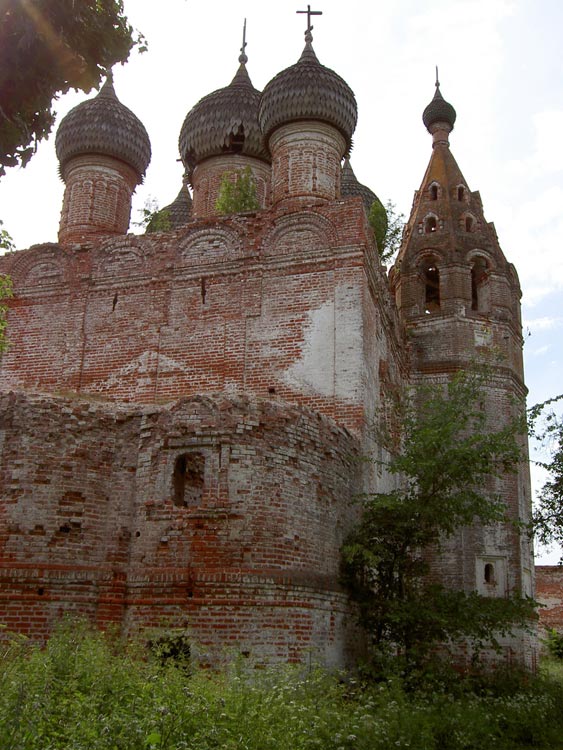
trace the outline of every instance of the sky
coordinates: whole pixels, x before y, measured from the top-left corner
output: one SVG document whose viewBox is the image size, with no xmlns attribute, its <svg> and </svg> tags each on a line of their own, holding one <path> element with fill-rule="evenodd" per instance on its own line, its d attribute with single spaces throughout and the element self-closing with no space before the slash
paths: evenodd
<svg viewBox="0 0 563 750">
<path fill-rule="evenodd" d="M 522 305 L 525 367 L 530 405 L 562 392 L 563 338 L 563 63 L 560 38 L 563 27 L 562 0 L 362 0 L 318 0 L 311 7 L 324 15 L 313 17 L 313 45 L 320 62 L 338 72 L 356 93 L 359 115 L 351 159 L 357 178 L 375 192 L 384 203 L 390 198 L 407 217 L 431 154 L 431 138 L 421 122 L 422 111 L 434 94 L 435 68 L 438 64 L 442 94 L 457 110 L 457 120 L 450 138 L 451 148 L 470 189 L 480 191 L 487 220 L 494 222 L 505 256 L 517 267 L 523 292 Z M 306 16 L 295 13 L 308 5 L 286 0 L 213 0 L 204 3 L 185 0 L 123 0 L 131 24 L 147 37 L 148 52 L 133 52 L 128 63 L 113 70 L 117 96 L 142 120 L 151 138 L 153 156 L 143 185 L 136 190 L 131 222 L 140 221 L 143 207 L 150 201 L 161 207 L 173 201 L 180 188 L 183 169 L 178 159 L 178 136 L 185 115 L 201 97 L 228 84 L 237 70 L 244 22 L 247 18 L 247 68 L 255 87 L 261 90 L 276 73 L 297 61 L 303 48 Z M 64 186 L 59 176 L 52 132 L 25 169 L 11 169 L 0 181 L 0 216 L 19 249 L 56 239 Z M 71 92 L 56 102 L 57 124 L 68 110 L 93 94 Z M 556 564 L 559 551 L 539 553 L 539 563 Z M 534 471 L 534 484 L 541 483 L 541 476 Z M 143 231 L 132 223 L 131 231 Z"/>
</svg>

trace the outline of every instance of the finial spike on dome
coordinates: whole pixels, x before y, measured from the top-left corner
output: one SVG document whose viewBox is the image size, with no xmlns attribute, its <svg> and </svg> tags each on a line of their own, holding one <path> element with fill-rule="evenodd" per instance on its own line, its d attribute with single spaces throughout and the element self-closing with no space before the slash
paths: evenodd
<svg viewBox="0 0 563 750">
<path fill-rule="evenodd" d="M 245 49 L 247 45 L 246 36 L 246 19 L 245 17 L 243 27 L 243 38 L 242 45 L 240 49 L 241 54 L 238 59 L 240 64 L 245 64 L 248 62 L 248 58 L 245 52 Z"/>
<path fill-rule="evenodd" d="M 106 73 L 106 79 L 99 91 L 98 96 L 103 96 L 112 97 L 117 99 L 117 97 L 113 83 L 113 73 L 111 69 Z"/>
<path fill-rule="evenodd" d="M 436 77 L 435 84 L 436 88 L 439 88 L 440 85 L 439 80 L 438 71 L 438 67 L 436 64 L 435 68 L 436 72 Z"/>
</svg>

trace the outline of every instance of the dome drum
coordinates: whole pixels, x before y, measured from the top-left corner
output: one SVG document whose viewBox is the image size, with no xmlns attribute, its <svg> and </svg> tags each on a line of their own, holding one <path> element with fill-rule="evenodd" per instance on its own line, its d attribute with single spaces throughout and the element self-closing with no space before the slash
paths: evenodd
<svg viewBox="0 0 563 750">
<path fill-rule="evenodd" d="M 333 127 L 325 123 L 311 120 L 289 123 L 279 127 L 271 136 L 270 141 L 273 155 L 272 174 L 272 201 L 275 206 L 285 199 L 303 198 L 309 200 L 314 199 L 326 201 L 334 200 L 340 196 L 341 162 L 346 143 L 342 134 Z"/>
<path fill-rule="evenodd" d="M 270 165 L 259 159 L 242 154 L 228 153 L 221 156 L 210 157 L 196 165 L 191 176 L 191 181 L 193 188 L 193 207 L 192 211 L 195 218 L 205 218 L 217 215 L 216 204 L 223 179 L 227 175 L 250 168 L 256 188 L 256 197 L 261 208 L 267 208 L 270 202 L 270 182 L 271 174 Z"/>
<path fill-rule="evenodd" d="M 66 184 L 59 228 L 59 240 L 61 244 L 80 243 L 98 235 L 126 234 L 130 223 L 132 195 L 137 184 L 138 173 L 134 169 L 116 158 L 100 155 L 85 155 L 73 157 L 61 170 Z"/>
</svg>

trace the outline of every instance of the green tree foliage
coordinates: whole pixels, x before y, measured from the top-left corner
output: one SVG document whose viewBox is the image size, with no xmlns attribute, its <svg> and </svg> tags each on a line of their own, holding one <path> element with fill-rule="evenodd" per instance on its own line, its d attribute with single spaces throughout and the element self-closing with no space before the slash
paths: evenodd
<svg viewBox="0 0 563 750">
<path fill-rule="evenodd" d="M 12 287 L 12 283 L 10 277 L 6 275 L 0 274 L 0 354 L 8 348 L 8 342 L 6 337 L 7 319 L 7 300 L 13 296 Z"/>
<path fill-rule="evenodd" d="M 563 400 L 563 394 L 533 407 L 528 412 L 530 436 L 536 440 L 541 452 L 547 457 L 535 461 L 547 474 L 547 479 L 537 495 L 533 514 L 531 530 L 537 541 L 546 546 L 556 544 L 563 547 L 563 419 L 555 410 L 554 405 Z"/>
<path fill-rule="evenodd" d="M 386 469 L 398 478 L 398 489 L 369 496 L 364 502 L 362 520 L 343 546 L 343 577 L 359 607 L 362 623 L 372 638 L 376 653 L 383 654 L 399 650 L 410 667 L 420 665 L 435 644 L 471 639 L 476 646 L 495 645 L 495 634 L 505 634 L 515 627 L 525 626 L 534 615 L 534 602 L 519 597 L 491 598 L 449 589 L 427 580 L 429 554 L 437 553 L 441 544 L 461 528 L 477 521 L 486 525 L 505 520 L 505 508 L 500 498 L 491 492 L 491 479 L 514 470 L 521 459 L 518 435 L 526 428 L 518 419 L 503 427 L 489 425 L 478 396 L 487 375 L 461 372 L 454 376 L 448 385 L 420 388 L 402 409 L 397 423 L 404 425 L 399 447 L 392 455 Z"/>
<path fill-rule="evenodd" d="M 167 209 L 159 209 L 157 199 L 150 197 L 145 200 L 144 208 L 140 211 L 141 215 L 140 221 L 133 223 L 137 226 L 144 228 L 146 233 L 161 232 L 168 231 L 172 228 L 170 211 Z"/>
<path fill-rule="evenodd" d="M 370 225 L 374 232 L 378 250 L 381 257 L 388 228 L 388 221 L 387 212 L 382 203 L 378 199 L 372 203 L 368 218 Z"/>
<path fill-rule="evenodd" d="M 381 262 L 386 264 L 392 261 L 397 253 L 400 247 L 405 220 L 405 216 L 401 213 L 397 213 L 396 205 L 389 199 L 384 207 L 379 201 L 375 201 L 372 205 L 368 218 L 370 225 L 374 231 Z"/>
<path fill-rule="evenodd" d="M 224 215 L 246 211 L 253 211 L 258 210 L 260 206 L 257 195 L 256 184 L 249 165 L 243 170 L 238 170 L 224 174 L 220 185 L 218 197 L 216 203 L 216 208 L 217 212 Z"/>
<path fill-rule="evenodd" d="M 87 91 L 99 85 L 103 74 L 117 62 L 125 62 L 133 45 L 142 42 L 142 36 L 135 40 L 133 30 L 124 14 L 122 0 L 3 0 L 0 6 L 0 177 L 7 167 L 26 164 L 34 152 L 37 142 L 47 137 L 52 129 L 55 117 L 52 107 L 53 100 L 72 88 Z"/>
<path fill-rule="evenodd" d="M 11 251 L 15 250 L 15 245 L 11 236 L 7 230 L 3 228 L 4 221 L 0 220 L 0 251 Z"/>
</svg>

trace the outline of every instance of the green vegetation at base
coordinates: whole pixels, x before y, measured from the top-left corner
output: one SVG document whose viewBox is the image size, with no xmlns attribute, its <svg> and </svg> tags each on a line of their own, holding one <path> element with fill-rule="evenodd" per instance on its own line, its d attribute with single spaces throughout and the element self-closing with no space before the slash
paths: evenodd
<svg viewBox="0 0 563 750">
<path fill-rule="evenodd" d="M 30 645 L 24 638 L 12 637 L 0 642 L 0 746 L 5 750 L 166 750 L 195 749 L 295 750 L 319 748 L 323 750 L 387 750 L 398 747 L 413 750 L 517 750 L 521 748 L 560 748 L 563 735 L 563 675 L 555 673 L 534 678 L 516 673 L 469 679 L 452 673 L 428 673 L 416 688 L 406 686 L 400 676 L 364 683 L 303 667 L 254 670 L 246 660 L 220 674 L 189 668 L 188 663 L 147 656 L 146 649 L 126 647 L 118 639 L 89 630 L 85 625 L 66 623 L 55 633 L 44 650 Z"/>
</svg>

